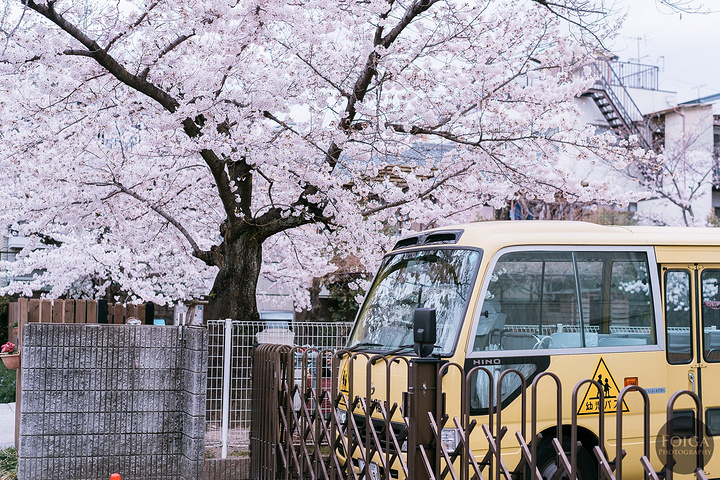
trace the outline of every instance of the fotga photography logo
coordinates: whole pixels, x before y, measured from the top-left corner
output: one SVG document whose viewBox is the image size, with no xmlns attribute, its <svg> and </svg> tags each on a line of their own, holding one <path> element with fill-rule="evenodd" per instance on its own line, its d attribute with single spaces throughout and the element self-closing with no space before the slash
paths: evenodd
<svg viewBox="0 0 720 480">
<path fill-rule="evenodd" d="M 697 421 L 691 414 L 685 415 L 680 414 L 661 428 L 656 438 L 656 452 L 661 462 L 675 473 L 682 474 L 692 474 L 698 466 L 698 456 L 702 455 L 702 463 L 706 465 L 715 450 L 712 436 L 708 435 L 705 424 L 701 421 Z"/>
</svg>

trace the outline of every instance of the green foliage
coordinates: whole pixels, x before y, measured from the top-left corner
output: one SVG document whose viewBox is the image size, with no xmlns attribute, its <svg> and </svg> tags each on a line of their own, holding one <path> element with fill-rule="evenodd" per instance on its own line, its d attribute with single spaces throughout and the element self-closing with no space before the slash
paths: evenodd
<svg viewBox="0 0 720 480">
<path fill-rule="evenodd" d="M 364 293 L 350 278 L 345 280 L 337 281 L 327 286 L 330 294 L 328 308 L 331 314 L 331 321 L 354 321 L 359 305 L 356 298 Z"/>
<path fill-rule="evenodd" d="M 17 452 L 14 446 L 0 451 L 0 480 L 17 480 L 17 475 L 18 461 Z"/>
<path fill-rule="evenodd" d="M 638 224 L 633 212 L 626 211 L 608 208 L 600 208 L 597 213 L 597 218 L 590 218 L 589 220 L 602 225 L 620 225 L 625 226 Z"/>
<path fill-rule="evenodd" d="M 9 307 L 10 297 L 6 296 L 0 296 L 0 340 L 0 344 L 5 342 L 5 339 L 9 339 L 8 323 Z"/>
<path fill-rule="evenodd" d="M 10 403 L 15 401 L 16 379 L 16 372 L 13 370 L 8 370 L 1 361 L 0 364 L 0 403 Z"/>
<path fill-rule="evenodd" d="M 720 220 L 716 215 L 715 213 L 710 213 L 707 218 L 707 222 L 708 226 L 715 227 L 720 227 Z"/>
</svg>

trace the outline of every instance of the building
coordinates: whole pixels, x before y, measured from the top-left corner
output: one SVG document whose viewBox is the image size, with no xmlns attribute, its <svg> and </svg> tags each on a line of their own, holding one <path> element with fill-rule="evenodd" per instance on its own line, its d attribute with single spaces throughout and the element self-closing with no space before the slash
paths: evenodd
<svg viewBox="0 0 720 480">
<path fill-rule="evenodd" d="M 29 240 L 28 238 L 15 236 L 10 232 L 6 230 L 0 237 L 0 262 L 13 262 L 22 249 L 28 244 Z M 18 281 L 29 280 L 32 277 L 12 277 L 5 269 L 0 269 L 0 288 L 7 286 L 11 281 L 20 280 Z"/>
</svg>

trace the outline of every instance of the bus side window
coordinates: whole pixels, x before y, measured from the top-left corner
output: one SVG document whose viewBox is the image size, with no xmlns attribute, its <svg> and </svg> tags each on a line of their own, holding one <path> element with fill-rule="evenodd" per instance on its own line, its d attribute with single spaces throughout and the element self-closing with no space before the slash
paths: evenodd
<svg viewBox="0 0 720 480">
<path fill-rule="evenodd" d="M 475 342 L 473 348 L 474 351 L 488 350 L 495 350 L 499 348 L 499 339 L 505 325 L 506 314 L 501 312 L 501 304 L 495 299 L 488 299 L 483 303 L 476 333 Z"/>
<path fill-rule="evenodd" d="M 555 250 L 517 250 L 502 254 L 498 259 L 490 276 L 484 302 L 479 315 L 472 350 L 529 350 L 594 348 L 605 347 L 630 347 L 657 344 L 657 336 L 655 331 L 647 253 L 639 251 Z"/>
<path fill-rule="evenodd" d="M 665 274 L 665 306 L 666 328 L 667 359 L 669 363 L 674 364 L 690 363 L 692 359 L 691 328 L 692 316 L 690 294 L 690 277 L 689 272 L 682 270 L 668 270 Z"/>
<path fill-rule="evenodd" d="M 720 362 L 720 270 L 714 269 L 707 269 L 702 271 L 702 317 L 704 354 L 703 355 L 706 362 L 713 363 Z"/>
</svg>

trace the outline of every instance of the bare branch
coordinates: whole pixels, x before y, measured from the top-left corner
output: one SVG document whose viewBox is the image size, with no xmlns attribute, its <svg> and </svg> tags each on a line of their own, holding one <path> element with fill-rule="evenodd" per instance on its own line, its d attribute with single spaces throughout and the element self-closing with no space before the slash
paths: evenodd
<svg viewBox="0 0 720 480">
<path fill-rule="evenodd" d="M 65 55 L 74 56 L 83 56 L 87 57 L 94 58 L 94 56 L 93 52 L 88 51 L 84 50 L 76 50 L 68 49 L 63 51 L 64 56 Z"/>
<path fill-rule="evenodd" d="M 146 11 L 141 14 L 138 18 L 131 26 L 131 28 L 135 28 L 141 24 L 142 22 L 149 14 L 160 2 L 155 2 L 150 5 Z M 105 48 L 106 51 L 109 51 L 114 44 L 128 32 L 120 32 L 115 37 L 110 40 Z"/>
<path fill-rule="evenodd" d="M 193 33 L 186 35 L 181 35 L 174 41 L 161 50 L 157 58 L 150 64 L 155 64 L 163 57 L 175 48 L 184 42 L 188 39 L 195 35 L 194 31 Z M 144 80 L 146 79 L 150 69 L 150 65 L 147 65 L 138 76 Z"/>
<path fill-rule="evenodd" d="M 112 185 L 116 187 L 119 191 L 131 197 L 144 204 L 171 224 L 182 234 L 191 246 L 193 254 L 195 257 L 201 260 L 209 266 L 215 266 L 215 261 L 209 251 L 202 250 L 198 245 L 189 231 L 175 218 L 171 215 L 163 208 L 157 205 L 145 198 L 141 195 L 127 188 L 119 182 L 113 181 Z"/>
<path fill-rule="evenodd" d="M 87 55 L 93 58 L 110 73 L 121 82 L 156 101 L 164 108 L 170 112 L 175 112 L 179 105 L 178 101 L 157 86 L 136 75 L 131 74 L 110 55 L 75 25 L 71 23 L 54 9 L 54 1 L 43 4 L 37 3 L 33 0 L 22 0 L 24 4 L 55 24 L 87 48 Z"/>
<path fill-rule="evenodd" d="M 416 200 L 419 200 L 425 198 L 438 189 L 453 177 L 460 175 L 468 171 L 471 167 L 471 165 L 467 165 L 452 175 L 450 175 L 435 183 L 415 197 L 410 199 L 402 200 L 381 205 L 377 207 L 361 212 L 361 215 L 366 218 L 381 211 L 398 207 Z"/>
</svg>

